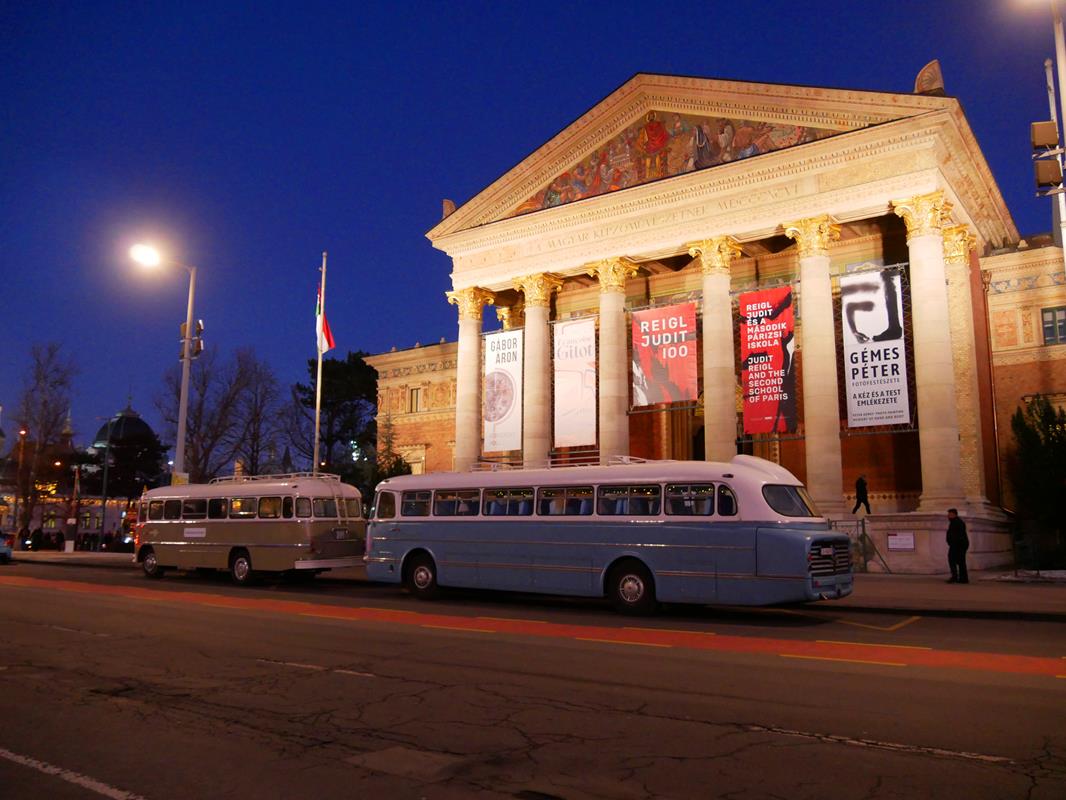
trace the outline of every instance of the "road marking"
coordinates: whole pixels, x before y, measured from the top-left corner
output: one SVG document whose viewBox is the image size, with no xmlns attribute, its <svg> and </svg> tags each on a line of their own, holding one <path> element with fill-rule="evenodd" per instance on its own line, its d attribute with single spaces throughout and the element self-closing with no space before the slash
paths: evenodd
<svg viewBox="0 0 1066 800">
<path fill-rule="evenodd" d="M 336 673 L 360 677 L 378 677 L 371 673 L 362 672 L 342 669 L 335 669 L 331 671 Z"/>
<path fill-rule="evenodd" d="M 287 662 L 268 659 L 256 659 L 258 662 L 309 670 L 316 671 L 328 671 L 327 667 L 317 665 L 307 664 L 296 662 Z"/>
<path fill-rule="evenodd" d="M 780 653 L 780 657 L 799 659 L 829 661 L 875 665 L 899 667 L 903 667 L 908 666 L 904 663 L 841 658 L 837 657 L 819 656 Z"/>
<path fill-rule="evenodd" d="M 51 775 L 113 800 L 146 800 L 140 795 L 113 787 L 88 776 L 50 764 L 0 748 L 0 756 L 10 761 L 36 770 L 45 774 Z"/>
<path fill-rule="evenodd" d="M 479 616 L 475 619 L 494 621 L 526 623 L 539 624 L 549 624 L 547 621 L 530 619 L 486 616 Z"/>
<path fill-rule="evenodd" d="M 921 619 L 921 616 L 913 616 L 901 622 L 890 626 L 881 626 L 855 622 L 840 619 L 834 620 L 842 624 L 849 625 L 856 627 L 875 630 L 889 632 L 894 632 Z"/>
<path fill-rule="evenodd" d="M 463 631 L 470 632 L 487 633 L 491 634 L 496 632 L 495 630 L 462 626 L 455 626 L 432 624 L 422 624 L 420 627 L 446 630 Z"/>
<path fill-rule="evenodd" d="M 657 633 L 661 632 L 666 633 L 674 633 L 695 635 L 702 636 L 713 636 L 718 635 L 714 632 L 689 630 L 681 629 L 654 628 L 635 626 L 625 626 L 622 630 L 630 630 Z"/>
<path fill-rule="evenodd" d="M 643 642 L 627 640 L 601 638 L 583 637 L 573 637 L 579 641 L 584 641 L 604 643 L 665 648 L 671 648 L 673 645 L 659 643 Z"/>
<path fill-rule="evenodd" d="M 111 634 L 103 633 L 99 633 L 65 627 L 57 625 L 50 625 L 49 627 L 55 630 L 89 636 L 105 637 L 109 637 Z"/>
<path fill-rule="evenodd" d="M 815 640 L 819 643 L 865 647 L 892 648 L 897 649 L 920 650 L 932 650 L 932 647 L 920 646 L 903 645 L 891 644 L 869 643 L 833 640 Z"/>
</svg>

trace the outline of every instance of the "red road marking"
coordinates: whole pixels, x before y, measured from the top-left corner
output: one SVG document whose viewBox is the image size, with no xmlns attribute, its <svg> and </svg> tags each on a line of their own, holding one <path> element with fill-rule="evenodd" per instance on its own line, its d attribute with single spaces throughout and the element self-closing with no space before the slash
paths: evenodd
<svg viewBox="0 0 1066 800">
<path fill-rule="evenodd" d="M 642 644 L 698 650 L 779 656 L 783 654 L 830 660 L 902 663 L 906 665 L 956 670 L 960 669 L 1057 677 L 1062 676 L 1062 659 L 982 652 L 906 649 L 894 645 L 796 640 L 722 635 L 708 636 L 706 632 L 641 628 L 622 628 L 493 618 L 495 633 L 551 638 L 587 639 L 624 644 Z M 266 599 L 131 587 L 121 587 L 16 576 L 0 576 L 0 585 L 56 590 L 95 595 L 253 611 L 261 611 L 342 620 L 485 632 L 484 620 L 468 617 L 368 607 L 347 607 L 315 604 L 291 600 Z"/>
</svg>

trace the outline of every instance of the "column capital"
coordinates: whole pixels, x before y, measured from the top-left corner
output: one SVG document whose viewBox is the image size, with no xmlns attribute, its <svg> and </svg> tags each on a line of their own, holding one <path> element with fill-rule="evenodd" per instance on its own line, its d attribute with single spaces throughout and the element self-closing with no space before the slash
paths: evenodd
<svg viewBox="0 0 1066 800">
<path fill-rule="evenodd" d="M 482 320 L 482 306 L 494 302 L 495 298 L 493 293 L 479 287 L 471 287 L 464 289 L 446 292 L 448 302 L 457 306 L 460 320 L 465 319 Z"/>
<path fill-rule="evenodd" d="M 619 292 L 624 293 L 626 278 L 635 276 L 640 267 L 630 259 L 623 257 L 612 257 L 607 259 L 596 261 L 586 265 L 587 274 L 598 279 L 601 293 Z"/>
<path fill-rule="evenodd" d="M 970 252 L 976 245 L 976 237 L 971 234 L 967 225 L 951 225 L 943 227 L 943 245 L 945 262 L 950 265 L 963 263 L 968 265 Z"/>
<path fill-rule="evenodd" d="M 840 238 L 840 226 L 828 213 L 818 216 L 802 219 L 786 224 L 784 232 L 787 237 L 797 242 L 800 258 L 827 255 L 829 243 Z"/>
<path fill-rule="evenodd" d="M 525 305 L 531 307 L 546 307 L 550 305 L 550 299 L 552 291 L 559 291 L 564 283 L 560 276 L 550 273 L 537 273 L 514 279 L 513 284 L 514 288 L 523 293 L 525 300 Z"/>
<path fill-rule="evenodd" d="M 906 225 L 908 241 L 916 237 L 933 234 L 941 235 L 948 214 L 953 205 L 945 199 L 943 190 L 936 191 L 900 200 L 891 201 L 894 213 L 903 219 Z"/>
<path fill-rule="evenodd" d="M 730 262 L 743 253 L 739 243 L 734 237 L 726 235 L 689 243 L 687 247 L 689 255 L 700 260 L 703 275 L 724 274 L 728 275 Z"/>
<path fill-rule="evenodd" d="M 511 306 L 497 306 L 496 311 L 497 318 L 502 324 L 504 330 L 510 330 L 524 324 L 524 316 L 525 304 L 518 302 Z"/>
</svg>

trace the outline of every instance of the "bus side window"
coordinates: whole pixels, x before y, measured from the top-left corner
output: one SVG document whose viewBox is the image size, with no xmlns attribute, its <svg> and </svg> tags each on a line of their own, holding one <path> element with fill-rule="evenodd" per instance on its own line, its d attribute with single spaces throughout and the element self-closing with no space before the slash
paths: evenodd
<svg viewBox="0 0 1066 800">
<path fill-rule="evenodd" d="M 408 491 L 402 493 L 401 516 L 429 516 L 431 491 Z"/>
<path fill-rule="evenodd" d="M 337 518 L 337 505 L 333 498 L 313 498 L 312 502 L 313 506 L 314 518 Z"/>
<path fill-rule="evenodd" d="M 148 520 L 149 519 L 153 521 L 162 520 L 163 518 L 164 503 L 160 500 L 152 500 L 149 504 Z"/>
<path fill-rule="evenodd" d="M 393 519 L 396 515 L 396 511 L 395 496 L 390 492 L 378 492 L 375 504 L 375 513 L 374 515 L 376 519 Z"/>
<path fill-rule="evenodd" d="M 736 497 L 730 488 L 720 484 L 718 488 L 717 505 L 717 511 L 720 516 L 734 516 L 738 513 Z"/>
<path fill-rule="evenodd" d="M 184 500 L 182 506 L 182 518 L 189 520 L 199 520 L 206 518 L 207 504 L 207 500 L 202 498 L 190 498 Z"/>
<path fill-rule="evenodd" d="M 232 498 L 230 502 L 230 518 L 248 518 L 255 517 L 257 508 L 257 499 L 253 497 L 245 497 L 243 498 Z"/>
<path fill-rule="evenodd" d="M 258 517 L 262 519 L 276 519 L 280 518 L 281 512 L 281 497 L 271 496 L 266 497 L 260 497 L 258 501 Z"/>
<path fill-rule="evenodd" d="M 602 515 L 624 515 L 628 513 L 628 487 L 609 486 L 599 488 L 598 514 Z"/>
<path fill-rule="evenodd" d="M 534 493 L 532 488 L 509 489 L 507 516 L 527 516 L 532 515 L 534 503 Z"/>
<path fill-rule="evenodd" d="M 164 519 L 169 520 L 178 520 L 181 516 L 181 500 L 175 499 L 164 501 Z"/>
<path fill-rule="evenodd" d="M 225 498 L 213 498 L 208 500 L 208 508 L 207 510 L 209 519 L 225 519 L 228 515 L 228 500 Z"/>
<path fill-rule="evenodd" d="M 140 502 L 138 508 L 138 521 L 144 523 L 147 519 L 147 502 Z"/>
<path fill-rule="evenodd" d="M 286 519 L 291 519 L 294 513 L 293 508 L 293 498 L 290 496 L 285 496 L 282 500 L 282 517 Z"/>
<path fill-rule="evenodd" d="M 563 515 L 566 511 L 565 489 L 549 488 L 539 490 L 538 508 L 537 511 L 539 515 L 547 516 Z"/>
<path fill-rule="evenodd" d="M 304 518 L 311 517 L 312 511 L 310 499 L 306 497 L 297 497 L 295 507 L 297 518 Z"/>
</svg>

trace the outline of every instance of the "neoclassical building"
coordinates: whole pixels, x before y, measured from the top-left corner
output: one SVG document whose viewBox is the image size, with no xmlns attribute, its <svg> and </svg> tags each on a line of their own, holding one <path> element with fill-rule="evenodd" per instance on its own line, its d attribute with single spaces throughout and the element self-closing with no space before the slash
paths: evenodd
<svg viewBox="0 0 1066 800">
<path fill-rule="evenodd" d="M 977 567 L 1008 561 L 1001 462 L 1019 386 L 1031 393 L 1065 391 L 1062 347 L 1036 342 L 1048 308 L 1066 305 L 1060 248 L 1030 248 L 1021 239 L 958 101 L 940 94 L 900 94 L 638 74 L 487 188 L 443 217 L 427 237 L 453 260 L 451 301 L 458 310 L 458 341 L 384 354 L 370 359 L 381 375 L 379 416 L 388 413 L 403 452 L 425 469 L 470 469 L 483 459 L 542 466 L 582 458 L 609 462 L 618 456 L 726 460 L 741 451 L 776 460 L 805 481 L 819 508 L 834 518 L 848 518 L 857 476 L 866 475 L 874 510 L 867 527 L 894 568 L 925 572 L 943 563 L 943 511 L 956 506 L 968 519 Z M 685 401 L 639 405 L 635 383 L 635 313 L 690 304 L 696 306 L 696 330 L 687 335 L 698 365 L 693 397 Z M 555 371 L 557 324 L 584 319 L 595 320 L 595 413 L 585 448 L 559 446 L 558 413 L 565 389 Z M 521 330 L 520 442 L 506 451 L 485 449 L 485 327 Z M 755 299 L 786 297 L 762 322 L 788 308 L 774 374 L 788 406 L 769 430 L 750 423 L 748 414 L 760 390 L 745 371 L 760 359 L 745 355 Z M 993 368 L 999 365 L 1044 364 L 1043 379 L 1012 378 L 1003 398 Z M 875 306 L 859 295 L 877 290 L 890 320 L 880 333 L 863 332 L 861 321 Z M 1019 293 L 1040 288 L 1037 305 L 1021 311 Z M 892 339 L 896 367 L 877 362 L 890 349 L 871 346 Z M 875 404 L 895 402 L 896 417 L 880 416 Z M 864 422 L 850 403 L 871 405 Z M 500 325 L 487 323 L 491 306 Z"/>
</svg>

